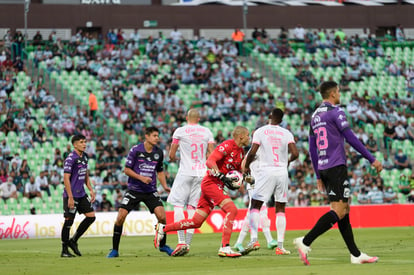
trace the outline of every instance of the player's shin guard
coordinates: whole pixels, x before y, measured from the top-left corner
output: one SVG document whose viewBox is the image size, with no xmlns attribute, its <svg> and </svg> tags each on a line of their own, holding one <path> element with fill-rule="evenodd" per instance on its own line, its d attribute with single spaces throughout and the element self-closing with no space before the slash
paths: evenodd
<svg viewBox="0 0 414 275">
<path fill-rule="evenodd" d="M 177 222 L 182 220 L 185 218 L 184 214 L 184 210 L 182 206 L 174 206 L 174 222 Z M 185 236 L 186 234 L 184 230 L 180 230 L 177 232 L 178 238 L 178 243 L 181 244 L 185 243 Z"/>
<path fill-rule="evenodd" d="M 122 224 L 121 226 L 114 225 L 114 229 L 112 241 L 113 246 L 113 250 L 119 251 L 119 245 L 121 236 L 122 234 L 123 228 Z"/>
<path fill-rule="evenodd" d="M 62 244 L 64 244 L 66 245 L 69 240 L 71 226 L 73 225 L 74 220 L 72 219 L 68 219 L 64 222 L 61 233 L 61 238 Z"/>
<path fill-rule="evenodd" d="M 305 246 L 310 246 L 313 241 L 328 230 L 337 222 L 338 222 L 338 217 L 335 211 L 331 210 L 330 211 L 321 216 L 313 228 L 306 235 L 303 240 L 303 244 L 307 245 Z"/>
<path fill-rule="evenodd" d="M 187 229 L 186 234 L 186 239 L 185 243 L 188 245 L 190 245 L 192 241 L 193 236 L 195 229 Z M 193 218 L 194 214 L 195 214 L 196 208 L 192 206 L 187 206 L 188 219 Z"/>
<path fill-rule="evenodd" d="M 95 221 L 96 217 L 85 217 L 83 221 L 81 222 L 72 238 L 75 242 L 84 234 L 91 224 Z"/>
<path fill-rule="evenodd" d="M 281 250 L 283 247 L 284 239 L 286 228 L 286 217 L 284 212 L 279 212 L 277 213 L 276 214 L 276 222 L 277 236 L 278 246 Z"/>
<path fill-rule="evenodd" d="M 349 214 L 346 214 L 343 219 L 338 222 L 338 227 L 345 242 L 351 254 L 355 257 L 359 257 L 361 254 L 360 250 L 357 247 L 355 243 L 351 223 L 350 225 Z"/>
<path fill-rule="evenodd" d="M 260 218 L 260 214 L 258 209 L 250 209 L 250 218 L 249 218 L 251 234 L 251 241 L 257 241 L 258 237 L 258 227 Z"/>
<path fill-rule="evenodd" d="M 222 237 L 222 245 L 223 247 L 229 245 L 230 240 L 233 228 L 233 226 L 234 220 L 237 215 L 237 209 L 233 202 L 229 202 L 224 205 L 223 205 L 222 209 L 226 214 L 226 216 L 224 220 L 223 232 Z"/>
</svg>

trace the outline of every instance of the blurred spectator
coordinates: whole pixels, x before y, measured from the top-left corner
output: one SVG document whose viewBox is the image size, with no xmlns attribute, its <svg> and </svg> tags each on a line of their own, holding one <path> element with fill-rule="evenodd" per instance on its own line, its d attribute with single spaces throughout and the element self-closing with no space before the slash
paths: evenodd
<svg viewBox="0 0 414 275">
<path fill-rule="evenodd" d="M 367 195 L 369 199 L 369 203 L 376 204 L 380 204 L 384 203 L 384 195 L 382 189 L 376 185 L 374 185 L 372 189 L 369 191 Z"/>
<path fill-rule="evenodd" d="M 5 160 L 9 160 L 9 159 L 11 152 L 10 146 L 7 144 L 7 140 L 5 139 L 1 142 L 0 146 L 0 150 L 1 148 L 2 155 Z"/>
<path fill-rule="evenodd" d="M 359 204 L 369 204 L 370 202 L 370 198 L 368 194 L 369 193 L 366 189 L 365 187 L 364 187 L 360 189 L 360 191 L 357 196 L 357 200 Z"/>
<path fill-rule="evenodd" d="M 310 205 L 309 200 L 304 194 L 303 192 L 299 192 L 298 196 L 297 197 L 294 202 L 294 206 L 299 207 L 309 206 Z"/>
<path fill-rule="evenodd" d="M 386 191 L 384 193 L 384 202 L 387 203 L 397 203 L 397 198 L 398 198 L 397 194 L 390 185 L 386 189 Z"/>
<path fill-rule="evenodd" d="M 111 170 L 108 170 L 107 175 L 104 177 L 103 182 L 102 189 L 108 189 L 112 192 L 113 191 L 115 187 L 118 183 L 116 176 L 114 175 L 113 174 Z"/>
<path fill-rule="evenodd" d="M 297 24 L 293 32 L 294 40 L 297 42 L 304 42 L 306 32 L 304 28 L 303 28 L 301 24 Z"/>
<path fill-rule="evenodd" d="M 3 182 L 0 186 L 0 192 L 3 200 L 6 201 L 10 198 L 18 199 L 17 198 L 17 189 L 15 185 L 13 183 L 13 179 L 12 177 L 8 177 L 7 180 L 7 182 Z"/>
<path fill-rule="evenodd" d="M 33 141 L 32 136 L 28 131 L 24 130 L 20 136 L 20 145 L 21 149 L 25 150 L 25 151 L 30 148 L 34 148 L 34 145 Z"/>
<path fill-rule="evenodd" d="M 402 123 L 403 122 L 399 122 L 397 126 L 396 128 L 395 126 L 396 139 L 401 140 L 405 140 L 407 136 L 407 133 L 405 128 Z"/>
<path fill-rule="evenodd" d="M 18 129 L 18 127 L 16 123 L 14 121 L 11 115 L 9 114 L 6 119 L 3 123 L 1 127 L 1 130 L 6 134 L 4 135 L 8 135 L 9 132 L 13 131 L 17 133 Z"/>
<path fill-rule="evenodd" d="M 398 184 L 399 192 L 400 192 L 406 195 L 409 194 L 410 190 L 411 190 L 410 181 L 406 176 L 405 174 L 401 174 L 399 178 L 399 186 Z"/>
<path fill-rule="evenodd" d="M 44 163 L 42 167 L 42 171 L 46 172 L 46 175 L 50 174 L 52 169 L 52 164 L 50 162 L 49 158 L 45 158 Z"/>
<path fill-rule="evenodd" d="M 255 40 L 261 40 L 261 33 L 256 26 L 255 28 L 254 26 L 254 29 L 252 33 L 252 39 Z"/>
<path fill-rule="evenodd" d="M 239 56 L 242 55 L 243 51 L 243 42 L 245 34 L 241 31 L 239 30 L 241 29 L 236 28 L 234 32 L 232 34 L 232 39 L 236 48 L 237 48 L 237 52 Z"/>
<path fill-rule="evenodd" d="M 387 153 L 384 153 L 383 157 L 382 164 L 384 168 L 384 169 L 389 170 L 394 168 L 394 164 L 392 160 L 389 158 Z"/>
<path fill-rule="evenodd" d="M 39 186 L 41 191 L 46 191 L 46 192 L 50 198 L 51 194 L 49 186 L 49 180 L 47 176 L 48 172 L 47 170 L 42 170 L 39 175 L 36 177 L 35 181 L 37 186 Z"/>
<path fill-rule="evenodd" d="M 96 97 L 94 93 L 90 89 L 88 90 L 89 96 L 89 106 L 90 116 L 92 116 L 95 121 L 96 119 L 96 114 L 98 110 L 98 102 Z"/>
<path fill-rule="evenodd" d="M 384 128 L 383 137 L 384 146 L 386 149 L 389 148 L 390 144 L 392 141 L 392 140 L 396 138 L 396 134 L 395 127 L 391 122 L 388 122 L 386 127 Z"/>
<path fill-rule="evenodd" d="M 395 31 L 396 37 L 397 42 L 404 42 L 406 40 L 404 31 L 401 24 L 398 24 Z"/>
<path fill-rule="evenodd" d="M 373 133 L 371 133 L 370 132 L 369 137 L 365 144 L 367 148 L 370 152 L 376 152 L 378 149 L 378 145 L 376 139 L 374 137 Z"/>
<path fill-rule="evenodd" d="M 113 211 L 113 206 L 111 202 L 107 199 L 107 195 L 108 194 L 104 193 L 102 195 L 102 200 L 100 204 L 100 211 L 105 212 Z"/>
<path fill-rule="evenodd" d="M 58 185 L 62 184 L 62 178 L 58 172 L 54 169 L 51 172 L 50 181 L 50 185 L 51 185 L 56 189 Z"/>
<path fill-rule="evenodd" d="M 25 189 L 24 196 L 30 199 L 32 199 L 36 197 L 42 198 L 40 187 L 40 185 L 36 182 L 34 177 L 32 176 L 30 176 L 30 178 L 29 182 L 25 184 Z"/>
<path fill-rule="evenodd" d="M 298 188 L 297 190 L 297 186 L 293 184 L 291 184 L 287 195 L 288 199 L 288 203 L 290 206 L 294 206 L 295 205 L 295 201 L 297 200 L 299 193 L 301 193 L 301 192 Z"/>
<path fill-rule="evenodd" d="M 174 27 L 174 30 L 170 32 L 170 37 L 173 43 L 177 43 L 183 39 L 182 33 L 176 28 L 178 27 Z"/>
<path fill-rule="evenodd" d="M 409 160 L 407 154 L 404 153 L 402 149 L 398 149 L 398 152 L 395 154 L 394 159 L 394 167 L 398 169 L 402 169 L 409 168 L 411 167 L 409 163 Z"/>
</svg>

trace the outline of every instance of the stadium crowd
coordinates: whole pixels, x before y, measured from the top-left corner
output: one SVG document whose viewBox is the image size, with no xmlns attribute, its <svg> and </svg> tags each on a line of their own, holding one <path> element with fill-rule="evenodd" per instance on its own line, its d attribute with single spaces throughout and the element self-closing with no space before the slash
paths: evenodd
<svg viewBox="0 0 414 275">
<path fill-rule="evenodd" d="M 308 126 L 310 116 L 315 106 L 315 88 L 324 77 L 317 79 L 308 68 L 344 67 L 340 83 L 343 93 L 351 93 L 351 100 L 345 107 L 357 135 L 377 157 L 383 152 L 383 168 L 398 172 L 397 183 L 390 183 L 375 175 L 356 152 L 347 147 L 350 158 L 349 167 L 354 203 L 397 203 L 402 195 L 405 201 L 414 202 L 414 177 L 410 152 L 392 147 L 393 140 L 408 141 L 412 145 L 414 141 L 413 98 L 414 77 L 413 64 L 398 63 L 387 56 L 379 41 L 371 34 L 347 36 L 340 30 L 305 31 L 299 24 L 293 33 L 293 41 L 303 44 L 304 51 L 314 56 L 311 60 L 298 59 L 287 30 L 282 28 L 279 37 L 271 39 L 264 29 L 253 33 L 252 50 L 288 59 L 296 71 L 295 80 L 308 83 L 310 89 L 302 92 L 306 94 L 306 101 L 294 97 L 293 91 L 283 91 L 290 96 L 274 96 L 266 79 L 238 58 L 238 51 L 230 39 L 221 41 L 201 38 L 196 41 L 184 40 L 177 29 L 168 37 L 142 39 L 136 30 L 127 38 L 121 29 L 108 32 L 102 41 L 80 30 L 67 42 L 59 40 L 53 32 L 46 41 L 38 33 L 33 39 L 33 63 L 39 70 L 41 63 L 46 69 L 31 78 L 23 94 L 25 103 L 21 107 L 14 101 L 15 84 L 21 74 L 28 74 L 29 65 L 20 58 L 22 43 L 19 35 L 6 34 L 0 61 L 2 75 L 0 81 L 0 113 L 5 119 L 0 126 L 3 133 L 0 145 L 0 189 L 4 201 L 25 197 L 29 199 L 49 197 L 62 186 L 63 162 L 72 147 L 66 143 L 57 145 L 55 140 L 62 136 L 67 138 L 81 132 L 88 140 L 87 153 L 94 164 L 90 172 L 91 180 L 97 191 L 96 211 L 116 211 L 128 180 L 121 170 L 127 150 L 119 135 L 106 133 L 105 122 L 112 119 L 121 124 L 125 134 L 136 136 L 136 141 L 141 140 L 146 126 L 152 125 L 160 128 L 161 146 L 167 156 L 172 133 L 185 119 L 188 103 L 200 109 L 203 121 L 208 121 L 210 126 L 229 121 L 233 124 L 245 124 L 253 120 L 252 130 L 266 123 L 266 116 L 275 105 L 283 106 L 286 116 L 301 120 L 293 128 L 287 119 L 282 124 L 294 133 L 301 157 L 289 166 L 291 185 L 288 196 L 290 206 L 327 205 L 327 196 L 316 190 L 316 180 L 307 150 Z M 100 82 L 100 89 L 89 87 L 90 95 L 100 95 L 98 115 L 93 115 L 86 105 L 69 106 L 49 90 L 45 80 L 45 74 L 80 73 L 86 72 Z M 350 88 L 350 82 L 363 81 L 368 77 L 383 73 L 393 76 L 404 76 L 407 80 L 406 91 L 397 91 L 393 94 L 359 95 Z M 25 152 L 38 147 L 54 147 L 54 158 L 45 158 L 41 168 L 30 167 L 27 159 L 21 159 L 15 146 L 10 146 L 8 136 L 15 134 L 19 148 Z M 375 71 L 366 58 L 379 56 L 387 61 L 382 72 Z M 215 130 L 217 144 L 229 137 L 229 127 Z M 247 205 L 245 191 L 231 192 L 232 198 Z M 175 174 L 166 156 L 167 183 L 172 184 Z M 383 125 L 383 140 L 366 129 Z M 329 49 L 320 61 L 316 61 L 314 54 Z M 180 89 L 192 94 L 189 101 L 185 101 L 186 94 L 179 95 Z"/>
</svg>

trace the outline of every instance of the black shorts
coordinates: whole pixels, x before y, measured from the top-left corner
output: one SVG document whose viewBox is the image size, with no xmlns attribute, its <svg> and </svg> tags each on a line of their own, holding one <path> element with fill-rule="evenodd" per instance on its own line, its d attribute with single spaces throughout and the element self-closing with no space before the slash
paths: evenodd
<svg viewBox="0 0 414 275">
<path fill-rule="evenodd" d="M 154 213 L 154 209 L 159 206 L 163 206 L 162 200 L 157 192 L 151 193 L 142 193 L 130 190 L 126 190 L 128 191 L 125 193 L 120 205 L 120 208 L 126 209 L 129 212 L 134 209 L 138 206 L 140 202 L 144 202 L 144 203 L 147 207 L 151 213 Z"/>
<path fill-rule="evenodd" d="M 74 218 L 77 212 L 81 214 L 85 213 L 94 212 L 94 210 L 90 201 L 89 197 L 86 194 L 84 197 L 78 198 L 74 198 L 75 208 L 73 209 L 69 209 L 68 206 L 68 198 L 63 198 L 64 217 L 66 218 L 70 217 Z"/>
<path fill-rule="evenodd" d="M 348 179 L 347 167 L 345 165 L 336 166 L 325 170 L 320 170 L 319 172 L 321 179 L 325 186 L 330 202 L 336 202 L 340 201 L 347 202 L 350 197 L 350 185 Z"/>
</svg>

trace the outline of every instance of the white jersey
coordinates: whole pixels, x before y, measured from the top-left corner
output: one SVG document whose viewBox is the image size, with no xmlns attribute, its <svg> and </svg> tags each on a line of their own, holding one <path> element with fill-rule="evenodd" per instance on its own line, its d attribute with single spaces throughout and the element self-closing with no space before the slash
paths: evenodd
<svg viewBox="0 0 414 275">
<path fill-rule="evenodd" d="M 206 164 L 205 166 L 207 148 L 209 143 L 214 143 L 214 138 L 212 132 L 207 128 L 203 126 L 196 124 L 190 124 L 183 126 L 176 129 L 173 135 L 173 143 L 179 143 L 180 157 L 179 174 L 184 175 L 201 177 L 205 175 L 206 171 Z"/>
<path fill-rule="evenodd" d="M 286 129 L 281 127 L 277 125 L 266 125 L 261 127 L 254 132 L 252 143 L 259 144 L 259 148 L 257 154 L 260 159 L 259 165 L 259 169 L 276 170 L 287 169 L 288 165 L 288 144 L 294 143 L 294 138 L 291 132 Z"/>
</svg>

